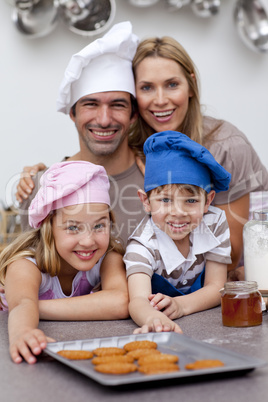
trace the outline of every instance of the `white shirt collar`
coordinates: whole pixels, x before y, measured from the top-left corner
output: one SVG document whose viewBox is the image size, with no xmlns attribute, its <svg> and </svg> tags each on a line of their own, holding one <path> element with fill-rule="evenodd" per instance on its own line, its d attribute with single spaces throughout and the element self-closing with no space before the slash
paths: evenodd
<svg viewBox="0 0 268 402">
<path fill-rule="evenodd" d="M 216 238 L 207 225 L 204 218 L 202 220 L 199 226 L 192 231 L 190 235 L 190 239 L 192 246 L 188 255 L 186 259 L 182 254 L 181 254 L 177 247 L 175 243 L 167 234 L 157 227 L 151 218 L 150 222 L 155 233 L 157 238 L 158 242 L 159 251 L 163 260 L 167 273 L 169 274 L 177 268 L 183 264 L 185 264 L 184 269 L 186 270 L 193 264 L 196 259 L 196 255 L 205 253 L 217 247 L 220 243 L 218 239 Z"/>
</svg>

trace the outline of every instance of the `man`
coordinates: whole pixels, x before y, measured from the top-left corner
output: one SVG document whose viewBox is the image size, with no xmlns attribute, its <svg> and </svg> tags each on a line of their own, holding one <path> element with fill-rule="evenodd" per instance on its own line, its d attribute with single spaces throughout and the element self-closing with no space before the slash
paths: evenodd
<svg viewBox="0 0 268 402">
<path fill-rule="evenodd" d="M 137 118 L 135 102 L 135 87 L 131 64 L 139 40 L 132 32 L 132 28 L 130 22 L 124 22 L 116 25 L 102 38 L 97 39 L 72 57 L 66 70 L 64 78 L 60 87 L 57 103 L 57 110 L 69 115 L 78 132 L 80 149 L 76 154 L 64 160 L 83 160 L 104 166 L 110 178 L 111 189 L 110 187 L 111 207 L 114 212 L 117 225 L 117 233 L 125 245 L 128 238 L 144 215 L 144 211 L 137 195 L 137 190 L 143 186 L 143 176 L 137 165 L 134 152 L 128 145 L 128 133 L 131 125 Z M 31 181 L 29 172 L 18 185 L 17 199 L 21 201 L 20 208 L 22 230 L 29 228 L 27 211 L 31 201 L 39 187 L 40 172 L 34 178 L 34 190 L 30 196 L 24 191 Z"/>
</svg>

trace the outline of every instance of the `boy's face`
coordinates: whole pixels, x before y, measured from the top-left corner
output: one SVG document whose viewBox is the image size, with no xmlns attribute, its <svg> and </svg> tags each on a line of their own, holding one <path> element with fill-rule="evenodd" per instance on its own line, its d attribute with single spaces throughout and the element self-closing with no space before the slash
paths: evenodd
<svg viewBox="0 0 268 402">
<path fill-rule="evenodd" d="M 193 193 L 187 189 L 174 185 L 163 186 L 162 191 L 153 190 L 150 195 L 149 200 L 146 196 L 143 202 L 146 212 L 150 213 L 154 222 L 158 227 L 172 238 L 175 242 L 179 242 L 189 235 L 200 223 L 204 214 L 208 211 L 208 208 L 214 198 L 215 192 L 211 191 L 206 197 L 203 191 Z"/>
</svg>

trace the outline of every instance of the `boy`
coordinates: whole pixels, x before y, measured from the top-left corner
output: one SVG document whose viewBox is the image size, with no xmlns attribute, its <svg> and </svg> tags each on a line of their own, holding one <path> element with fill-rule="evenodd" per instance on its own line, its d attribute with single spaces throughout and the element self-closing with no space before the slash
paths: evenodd
<svg viewBox="0 0 268 402">
<path fill-rule="evenodd" d="M 227 266 L 231 261 L 230 234 L 224 211 L 211 205 L 216 192 L 227 191 L 231 176 L 214 158 L 208 150 L 185 135 L 177 132 L 165 131 L 151 136 L 145 141 L 144 148 L 146 159 L 144 190 L 139 190 L 138 194 L 148 215 L 141 222 L 129 239 L 124 259 L 126 265 L 130 299 L 129 310 L 132 318 L 140 328 L 136 329 L 135 333 L 170 331 L 181 332 L 180 327 L 172 321 L 182 316 L 217 306 L 220 302 L 220 291 L 227 279 Z"/>
</svg>

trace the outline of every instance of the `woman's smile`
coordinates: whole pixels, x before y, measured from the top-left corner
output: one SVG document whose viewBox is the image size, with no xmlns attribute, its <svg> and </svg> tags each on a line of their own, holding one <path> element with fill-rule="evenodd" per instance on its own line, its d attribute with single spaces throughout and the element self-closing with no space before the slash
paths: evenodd
<svg viewBox="0 0 268 402">
<path fill-rule="evenodd" d="M 162 122 L 166 122 L 170 120 L 175 110 L 176 109 L 171 109 L 173 110 L 156 111 L 151 111 L 151 112 L 154 116 L 157 121 Z"/>
<path fill-rule="evenodd" d="M 186 78 L 182 69 L 178 63 L 170 59 L 166 59 L 162 57 L 147 57 L 140 62 L 136 68 L 136 95 L 139 108 L 139 112 L 141 116 L 154 131 L 177 130 L 182 124 L 187 113 L 189 103 L 189 99 L 192 95 Z"/>
</svg>

